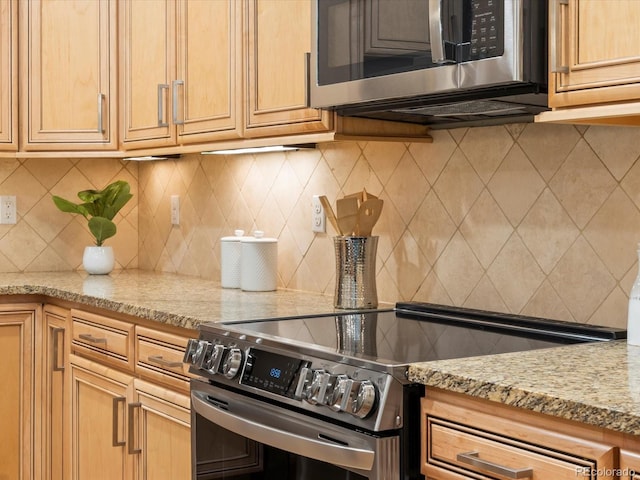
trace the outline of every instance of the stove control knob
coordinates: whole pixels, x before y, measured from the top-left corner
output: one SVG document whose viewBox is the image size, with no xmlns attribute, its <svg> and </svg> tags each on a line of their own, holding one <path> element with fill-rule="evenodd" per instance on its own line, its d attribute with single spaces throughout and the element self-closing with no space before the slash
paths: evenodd
<svg viewBox="0 0 640 480">
<path fill-rule="evenodd" d="M 376 389 L 372 382 L 368 380 L 364 380 L 357 385 L 352 389 L 351 396 L 353 400 L 351 406 L 351 413 L 360 418 L 365 418 L 374 410 L 377 396 Z"/>
<path fill-rule="evenodd" d="M 319 399 L 319 403 L 331 407 L 333 403 L 334 392 L 335 392 L 339 382 L 339 378 L 344 375 L 327 374 L 328 376 L 326 382 L 324 391 Z"/>
<path fill-rule="evenodd" d="M 242 366 L 243 358 L 243 354 L 241 349 L 233 347 L 229 350 L 223 362 L 222 368 L 222 372 L 225 377 L 229 379 L 235 378 L 238 374 Z"/>
<path fill-rule="evenodd" d="M 330 374 L 322 370 L 313 370 L 313 375 L 311 383 L 308 388 L 305 395 L 305 399 L 310 403 L 314 405 L 319 403 L 323 403 L 323 401 Z"/>
<path fill-rule="evenodd" d="M 194 357 L 196 353 L 199 343 L 198 339 L 189 339 L 186 347 L 185 352 L 183 359 L 183 363 L 191 364 L 195 364 L 194 361 Z"/>
<path fill-rule="evenodd" d="M 327 405 L 333 410 L 338 412 L 346 410 L 346 405 L 349 397 L 349 393 L 353 382 L 347 375 L 342 374 L 334 376 L 334 382 L 332 391 Z"/>
<path fill-rule="evenodd" d="M 213 375 L 219 373 L 220 366 L 226 349 L 223 345 L 217 344 L 213 345 L 211 353 L 208 357 L 204 366 L 203 364 L 203 368 Z"/>
<path fill-rule="evenodd" d="M 195 350 L 191 358 L 191 364 L 201 369 L 203 364 L 206 360 L 211 351 L 212 344 L 208 341 L 204 340 L 198 340 L 195 346 Z"/>
<path fill-rule="evenodd" d="M 309 395 L 310 388 L 313 378 L 313 370 L 307 367 L 303 367 L 300 371 L 300 373 L 294 396 L 295 400 L 300 400 L 309 398 L 308 393 Z"/>
</svg>

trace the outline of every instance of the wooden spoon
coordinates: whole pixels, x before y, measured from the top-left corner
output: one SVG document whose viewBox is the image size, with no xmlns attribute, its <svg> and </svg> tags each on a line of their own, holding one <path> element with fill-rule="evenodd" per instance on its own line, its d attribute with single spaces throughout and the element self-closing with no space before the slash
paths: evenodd
<svg viewBox="0 0 640 480">
<path fill-rule="evenodd" d="M 356 197 L 345 197 L 336 201 L 336 206 L 337 222 L 342 235 L 354 235 L 357 226 L 359 206 L 359 199 Z"/>
</svg>

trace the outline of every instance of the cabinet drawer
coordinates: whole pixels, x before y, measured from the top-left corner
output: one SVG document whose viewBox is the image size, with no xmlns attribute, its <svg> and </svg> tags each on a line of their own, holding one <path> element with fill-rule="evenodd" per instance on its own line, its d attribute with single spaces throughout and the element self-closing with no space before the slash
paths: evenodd
<svg viewBox="0 0 640 480">
<path fill-rule="evenodd" d="M 511 478 L 524 478 L 530 480 L 574 480 L 578 479 L 601 480 L 612 480 L 617 477 L 618 449 L 615 443 L 600 431 L 589 426 L 461 394 L 449 392 L 434 388 L 427 388 L 421 401 L 422 425 L 421 471 L 428 479 L 447 480 L 475 479 L 480 480 L 503 480 Z"/>
<path fill-rule="evenodd" d="M 620 480 L 640 480 L 640 453 L 624 450 L 620 450 L 620 461 L 619 476 Z"/>
<path fill-rule="evenodd" d="M 134 325 L 129 323 L 116 320 L 87 312 L 72 310 L 72 347 L 74 352 L 100 360 L 133 371 L 133 339 Z"/>
<path fill-rule="evenodd" d="M 523 478 L 535 480 L 576 480 L 576 478 L 591 478 L 588 472 L 596 469 L 596 462 L 587 460 L 495 435 L 439 420 L 431 419 L 428 426 L 428 463 L 459 473 L 473 472 L 483 479 L 502 478 Z"/>
<path fill-rule="evenodd" d="M 161 382 L 183 391 L 189 391 L 189 380 L 193 375 L 188 372 L 188 366 L 182 362 L 188 338 L 139 326 L 136 329 L 135 347 L 136 355 L 135 369 L 142 376 L 157 382 Z"/>
</svg>

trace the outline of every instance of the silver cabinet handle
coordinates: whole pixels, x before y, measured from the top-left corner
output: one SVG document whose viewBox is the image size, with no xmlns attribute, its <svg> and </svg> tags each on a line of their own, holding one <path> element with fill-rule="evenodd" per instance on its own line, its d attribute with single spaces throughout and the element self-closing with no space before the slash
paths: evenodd
<svg viewBox="0 0 640 480">
<path fill-rule="evenodd" d="M 173 123 L 177 125 L 184 125 L 184 118 L 180 119 L 178 117 L 178 86 L 184 86 L 185 82 L 182 80 L 174 80 L 172 83 L 172 105 L 173 109 L 172 114 Z"/>
<path fill-rule="evenodd" d="M 173 368 L 182 367 L 183 363 L 182 362 L 170 361 L 163 358 L 163 357 L 159 355 L 155 355 L 153 356 L 148 356 L 148 360 L 150 363 L 154 363 L 163 367 L 169 368 Z"/>
<path fill-rule="evenodd" d="M 53 371 L 65 371 L 64 361 L 62 365 L 58 365 L 59 353 L 59 344 L 60 334 L 62 334 L 63 343 L 64 341 L 65 328 L 53 328 L 51 332 L 53 345 L 52 353 L 53 357 Z"/>
<path fill-rule="evenodd" d="M 79 338 L 93 344 L 104 343 L 104 344 L 108 343 L 106 338 L 102 338 L 94 337 L 93 335 L 89 334 L 79 334 Z"/>
<path fill-rule="evenodd" d="M 126 397 L 114 397 L 113 400 L 113 424 L 112 445 L 115 447 L 123 446 L 127 443 L 124 441 L 120 441 L 118 437 L 119 429 L 118 427 L 119 423 L 119 405 L 121 404 L 126 405 Z"/>
<path fill-rule="evenodd" d="M 441 10 L 441 0 L 429 0 L 429 26 L 432 62 L 436 64 L 440 64 L 445 63 L 446 59 L 445 59 L 442 33 Z"/>
<path fill-rule="evenodd" d="M 163 127 L 167 127 L 169 123 L 165 122 L 164 108 L 164 104 L 163 91 L 169 89 L 169 84 L 158 84 L 157 91 L 157 104 L 158 122 L 158 126 Z"/>
<path fill-rule="evenodd" d="M 549 68 L 552 73 L 569 73 L 569 67 L 558 65 L 558 49 L 559 45 L 558 38 L 558 30 L 560 26 L 558 15 L 559 11 L 562 6 L 567 6 L 570 0 L 555 0 L 551 6 L 549 32 L 550 30 L 550 43 L 549 47 L 550 53 L 550 63 Z"/>
<path fill-rule="evenodd" d="M 98 94 L 97 102 L 98 108 L 98 132 L 102 134 L 106 131 L 104 129 L 103 114 L 103 106 L 105 98 L 105 94 L 99 93 Z"/>
<path fill-rule="evenodd" d="M 534 469 L 530 468 L 514 469 L 480 459 L 478 452 L 472 451 L 474 452 L 459 453 L 456 458 L 459 462 L 479 468 L 487 472 L 497 474 L 512 479 L 532 478 Z"/>
<path fill-rule="evenodd" d="M 138 454 L 142 452 L 142 448 L 135 448 L 134 445 L 135 436 L 134 413 L 134 409 L 141 407 L 141 402 L 136 402 L 132 403 L 129 403 L 128 408 L 128 454 Z"/>
</svg>

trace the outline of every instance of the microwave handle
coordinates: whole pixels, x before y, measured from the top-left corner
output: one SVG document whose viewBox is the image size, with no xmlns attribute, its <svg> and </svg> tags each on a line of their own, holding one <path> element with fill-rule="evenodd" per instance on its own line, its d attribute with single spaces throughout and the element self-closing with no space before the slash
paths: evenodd
<svg viewBox="0 0 640 480">
<path fill-rule="evenodd" d="M 429 0 L 429 26 L 432 62 L 436 64 L 442 64 L 447 62 L 444 54 L 444 48 L 442 30 L 441 8 L 442 0 Z"/>
</svg>

